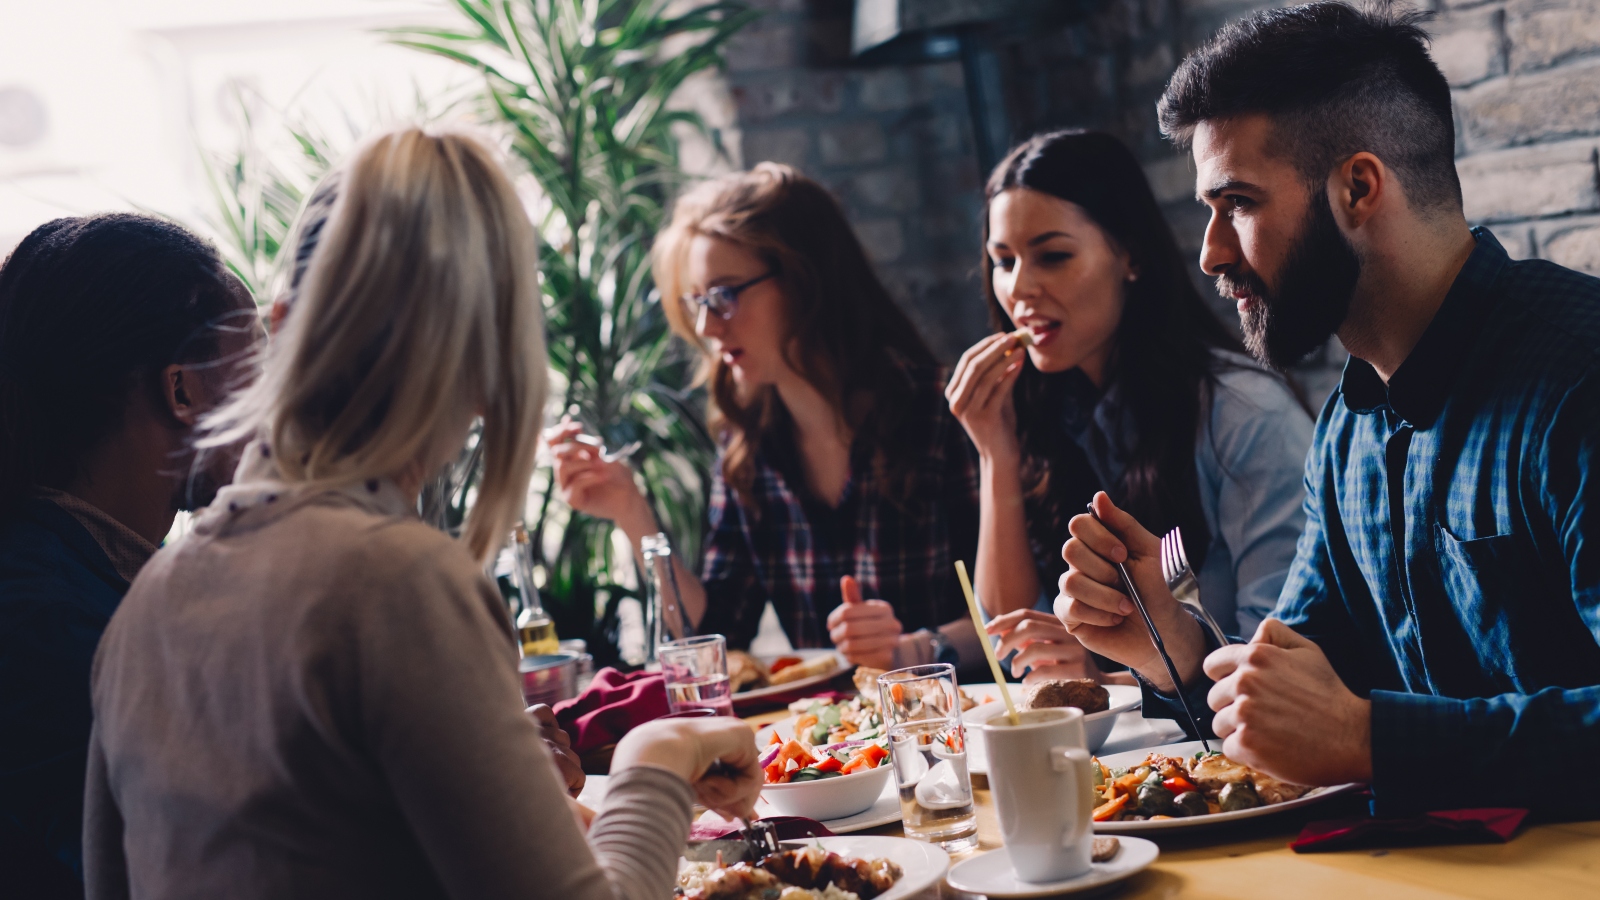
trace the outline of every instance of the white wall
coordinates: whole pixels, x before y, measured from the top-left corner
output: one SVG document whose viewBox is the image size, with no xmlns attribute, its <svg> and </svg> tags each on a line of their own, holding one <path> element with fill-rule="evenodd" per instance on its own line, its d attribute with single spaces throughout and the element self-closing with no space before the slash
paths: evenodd
<svg viewBox="0 0 1600 900">
<path fill-rule="evenodd" d="M 221 151 L 235 143 L 233 92 L 240 84 L 268 110 L 285 108 L 322 124 L 330 132 L 347 134 L 346 118 L 363 128 L 392 113 L 403 116 L 413 110 L 415 91 L 437 96 L 472 79 L 463 68 L 385 43 L 377 28 L 458 21 L 443 4 L 407 0 L 47 0 L 0 0 L 0 254 L 38 225 L 52 218 L 110 209 L 147 208 L 195 222 L 210 202 L 196 141 Z M 35 114 L 43 107 L 42 134 Z"/>
</svg>

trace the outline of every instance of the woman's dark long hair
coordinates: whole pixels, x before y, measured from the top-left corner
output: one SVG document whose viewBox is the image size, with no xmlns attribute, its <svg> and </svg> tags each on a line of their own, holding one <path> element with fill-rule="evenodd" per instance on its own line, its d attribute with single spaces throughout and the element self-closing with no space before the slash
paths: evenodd
<svg viewBox="0 0 1600 900">
<path fill-rule="evenodd" d="M 79 473 L 84 456 L 121 426 L 131 387 L 137 385 L 162 404 L 159 371 L 168 364 L 215 359 L 216 333 L 207 327 L 237 307 L 222 261 L 213 246 L 177 225 L 145 215 L 112 213 L 50 221 L 23 238 L 0 269 L 0 514 L 11 514 L 34 487 L 66 488 Z"/>
<path fill-rule="evenodd" d="M 1104 387 L 1116 386 L 1120 399 L 1111 424 L 1115 435 L 1136 434 L 1135 446 L 1123 448 L 1125 466 L 1120 483 L 1101 486 L 1156 535 L 1181 525 L 1192 564 L 1197 568 L 1210 539 L 1200 503 L 1195 454 L 1197 434 L 1215 382 L 1214 349 L 1245 352 L 1238 337 L 1209 309 L 1189 278 L 1183 256 L 1135 157 L 1116 137 L 1098 132 L 1059 131 L 1038 135 L 1012 150 L 993 172 L 987 184 L 983 228 L 984 248 L 989 244 L 989 205 L 1004 191 L 1023 187 L 1076 204 L 1126 253 L 1138 279 L 1126 284 L 1125 302 Z M 1083 510 L 1087 457 L 1061 429 L 1062 396 L 1069 373 L 1043 374 L 1029 363 L 1020 374 L 1015 395 L 1023 462 L 1022 477 L 1031 537 L 1038 548 L 1051 549 L 1064 540 L 1066 521 Z M 993 292 L 993 264 L 986 251 L 983 257 L 984 286 L 992 325 L 999 332 L 1015 328 Z"/>
<path fill-rule="evenodd" d="M 711 386 L 713 428 L 724 435 L 723 476 L 736 493 L 744 494 L 753 486 L 756 456 L 765 440 L 789 440 L 792 423 L 773 387 L 740 398 L 729 367 L 705 348 L 686 309 L 677 299 L 689 288 L 683 266 L 690 241 L 699 234 L 731 241 L 760 256 L 784 287 L 787 362 L 826 398 L 852 430 L 870 443 L 876 469 L 885 479 L 891 501 L 909 500 L 912 465 L 926 452 L 917 429 L 903 427 L 917 396 L 908 368 L 933 369 L 938 363 L 910 320 L 891 299 L 836 200 L 821 185 L 788 166 L 769 162 L 703 184 L 677 201 L 671 223 L 654 244 L 654 272 L 671 325 L 678 334 L 702 352 L 702 376 Z"/>
</svg>

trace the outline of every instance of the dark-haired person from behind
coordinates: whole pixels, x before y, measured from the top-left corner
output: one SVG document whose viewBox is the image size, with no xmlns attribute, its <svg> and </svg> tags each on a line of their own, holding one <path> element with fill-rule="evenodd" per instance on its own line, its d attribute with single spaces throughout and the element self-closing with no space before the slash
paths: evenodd
<svg viewBox="0 0 1600 900">
<path fill-rule="evenodd" d="M 1288 382 L 1246 355 L 1237 335 L 1210 310 L 1188 276 L 1188 268 L 1135 157 L 1119 140 L 1104 133 L 1065 131 L 1037 136 L 1014 149 L 990 176 L 984 224 L 983 266 L 990 317 L 996 332 L 965 352 L 945 394 L 980 453 L 982 515 L 975 579 L 1003 656 L 1016 649 L 1010 668 L 1027 679 L 1101 677 L 1097 664 L 1052 614 L 1035 608 L 1066 570 L 1059 548 L 1066 522 L 1103 489 L 1161 532 L 1179 526 L 1206 610 L 1227 634 L 1251 634 L 1276 605 L 1303 525 L 1301 473 L 1313 423 Z"/>
<path fill-rule="evenodd" d="M 1455 167 L 1451 96 L 1415 12 L 1326 2 L 1261 12 L 1227 27 L 1179 66 L 1159 106 L 1165 133 L 1192 146 L 1199 198 L 1211 208 L 1201 264 L 1241 311 L 1251 349 L 1276 366 L 1292 364 L 1335 332 L 1353 356 L 1318 422 L 1306 468 L 1307 522 L 1279 607 L 1247 644 L 1216 648 L 1174 602 L 1162 578 L 1154 535 L 1102 496 L 1094 517 L 1074 518 L 1064 553 L 1072 568 L 1056 610 L 1084 646 L 1133 666 L 1147 680 L 1146 709 L 1174 707 L 1170 678 L 1149 656 L 1150 638 L 1118 585 L 1113 562 L 1126 560 L 1196 708 L 1232 758 L 1299 785 L 1370 782 L 1379 816 L 1464 807 L 1523 807 L 1551 817 L 1594 818 L 1600 810 L 1600 784 L 1582 776 L 1551 784 L 1520 775 L 1600 753 L 1600 280 L 1539 260 L 1513 261 L 1487 229 L 1467 227 Z"/>
<path fill-rule="evenodd" d="M 171 528 L 176 511 L 202 508 L 231 477 L 236 457 L 210 452 L 197 462 L 189 443 L 196 421 L 225 395 L 260 331 L 251 297 L 208 244 L 176 225 L 143 215 L 107 214 L 50 221 L 23 239 L 0 269 L 0 734 L 0 894 L 32 897 L 81 896 L 81 819 L 91 713 L 88 675 L 100 636 L 132 580 Z"/>
</svg>

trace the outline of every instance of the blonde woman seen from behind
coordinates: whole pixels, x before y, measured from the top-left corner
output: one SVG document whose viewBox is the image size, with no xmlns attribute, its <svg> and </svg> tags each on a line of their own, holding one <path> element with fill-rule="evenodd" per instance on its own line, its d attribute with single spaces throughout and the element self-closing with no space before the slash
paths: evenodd
<svg viewBox="0 0 1600 900">
<path fill-rule="evenodd" d="M 329 179 L 294 243 L 302 263 L 260 378 L 217 414 L 210 440 L 252 439 L 233 486 L 198 516 L 192 535 L 158 553 L 131 588 L 102 641 L 92 684 L 95 712 L 84 823 L 89 897 L 465 897 L 658 898 L 671 892 L 693 799 L 731 815 L 748 815 L 760 784 L 750 729 L 733 719 L 665 720 L 634 729 L 617 748 L 607 800 L 584 837 L 535 722 L 523 713 L 511 624 L 483 566 L 518 513 L 532 469 L 546 374 L 532 226 L 493 154 L 470 136 L 411 128 L 370 141 Z M 454 455 L 475 417 L 483 418 L 485 476 L 459 542 L 423 525 L 413 512 L 422 481 Z"/>
</svg>

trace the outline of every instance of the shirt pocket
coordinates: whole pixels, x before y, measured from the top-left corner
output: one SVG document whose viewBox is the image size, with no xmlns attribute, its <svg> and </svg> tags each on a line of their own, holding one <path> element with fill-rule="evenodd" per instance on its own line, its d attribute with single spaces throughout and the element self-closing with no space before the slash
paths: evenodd
<svg viewBox="0 0 1600 900">
<path fill-rule="evenodd" d="M 1441 525 L 1436 525 L 1435 537 L 1440 578 L 1445 592 L 1467 639 L 1472 644 L 1482 670 L 1493 677 L 1501 690 L 1512 690 L 1518 681 L 1512 643 L 1512 615 L 1521 593 L 1527 591 L 1534 581 L 1527 566 L 1529 557 L 1521 535 L 1510 533 L 1465 540 L 1458 539 Z"/>
</svg>

